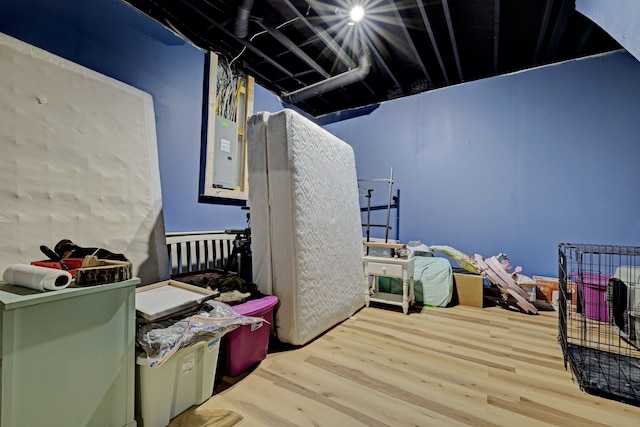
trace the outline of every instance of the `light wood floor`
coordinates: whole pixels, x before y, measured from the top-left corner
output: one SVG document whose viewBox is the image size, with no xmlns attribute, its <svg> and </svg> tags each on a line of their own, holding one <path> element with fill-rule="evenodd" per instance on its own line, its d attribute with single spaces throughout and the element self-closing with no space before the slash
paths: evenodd
<svg viewBox="0 0 640 427">
<path fill-rule="evenodd" d="M 535 317 L 495 307 L 481 309 L 464 306 L 414 309 L 408 316 L 388 306 L 373 306 L 364 309 L 312 342 L 300 348 L 271 353 L 252 371 L 225 390 L 218 389 L 210 399 L 199 407 L 193 407 L 172 421 L 170 427 L 253 426 L 543 426 L 640 426 L 640 408 L 582 393 L 564 366 L 561 348 L 557 341 L 557 318 L 555 312 L 543 312 Z"/>
</svg>

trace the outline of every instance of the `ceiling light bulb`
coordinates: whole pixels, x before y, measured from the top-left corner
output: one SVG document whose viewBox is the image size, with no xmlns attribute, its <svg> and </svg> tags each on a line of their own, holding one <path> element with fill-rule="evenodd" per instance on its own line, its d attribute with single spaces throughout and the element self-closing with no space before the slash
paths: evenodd
<svg viewBox="0 0 640 427">
<path fill-rule="evenodd" d="M 351 9 L 350 13 L 350 17 L 353 22 L 358 22 L 363 19 L 365 12 L 362 6 L 355 6 Z"/>
</svg>

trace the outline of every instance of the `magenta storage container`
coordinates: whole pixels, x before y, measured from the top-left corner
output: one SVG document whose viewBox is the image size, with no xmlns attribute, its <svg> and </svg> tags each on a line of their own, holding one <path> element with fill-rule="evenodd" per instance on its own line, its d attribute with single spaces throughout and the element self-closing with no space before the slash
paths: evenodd
<svg viewBox="0 0 640 427">
<path fill-rule="evenodd" d="M 234 330 L 223 337 L 223 346 L 226 352 L 225 357 L 225 375 L 234 376 L 238 375 L 265 358 L 268 350 L 269 339 L 272 320 L 273 310 L 279 299 L 275 296 L 266 296 L 259 299 L 249 301 L 232 307 L 236 312 L 243 315 L 264 318 L 266 322 L 263 322 L 257 325 L 243 325 Z"/>
<path fill-rule="evenodd" d="M 587 318 L 603 322 L 609 321 L 606 297 L 606 290 L 610 276 L 593 273 L 587 273 L 585 272 L 579 273 L 573 272 L 574 280 L 578 283 L 578 291 L 583 294 L 584 311 Z"/>
</svg>

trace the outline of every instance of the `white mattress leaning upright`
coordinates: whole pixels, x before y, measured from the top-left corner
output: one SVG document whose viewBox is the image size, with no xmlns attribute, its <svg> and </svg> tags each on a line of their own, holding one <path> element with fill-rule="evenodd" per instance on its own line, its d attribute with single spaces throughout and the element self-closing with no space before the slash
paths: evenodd
<svg viewBox="0 0 640 427">
<path fill-rule="evenodd" d="M 153 100 L 150 94 L 11 37 L 0 33 L 0 111 L 0 237 L 0 272 L 12 265 L 42 259 L 40 244 L 52 247 L 62 239 L 68 239 L 79 246 L 104 248 L 116 253 L 124 253 L 133 264 L 133 273 L 145 284 L 168 278 L 168 262 L 164 226 Z"/>
<path fill-rule="evenodd" d="M 269 251 L 257 246 L 253 252 L 254 266 L 254 280 L 262 290 L 271 279 L 272 293 L 280 299 L 276 312 L 276 333 L 281 341 L 297 345 L 306 343 L 331 327 L 347 318 L 364 305 L 364 277 L 362 261 L 362 235 L 354 152 L 348 144 L 291 110 L 284 110 L 278 113 L 261 116 L 262 120 L 253 118 L 249 126 L 249 181 L 253 237 L 264 243 L 268 241 Z M 264 147 L 266 169 L 257 164 Z M 259 268 L 265 257 L 269 257 L 270 272 L 265 268 Z M 257 205 L 268 198 L 268 208 Z M 257 181 L 266 178 L 267 188 Z M 263 138 L 251 138 L 261 133 Z M 262 274 L 271 274 L 270 279 Z"/>
<path fill-rule="evenodd" d="M 266 153 L 266 122 L 269 116 L 269 112 L 258 112 L 249 118 L 247 127 L 248 153 L 247 158 L 251 224 L 252 234 L 251 238 L 252 252 L 252 270 L 253 280 L 258 286 L 260 291 L 269 295 L 273 294 L 271 278 L 271 244 L 269 228 L 269 208 Z"/>
</svg>

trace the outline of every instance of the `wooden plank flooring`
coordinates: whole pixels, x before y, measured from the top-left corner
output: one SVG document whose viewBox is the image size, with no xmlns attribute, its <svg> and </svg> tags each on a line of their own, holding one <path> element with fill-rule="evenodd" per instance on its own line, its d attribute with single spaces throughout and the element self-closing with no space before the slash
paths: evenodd
<svg viewBox="0 0 640 427">
<path fill-rule="evenodd" d="M 252 371 L 239 379 L 226 379 L 207 402 L 182 414 L 171 422 L 170 427 L 253 426 L 616 426 L 624 427 L 640 425 L 640 408 L 583 393 L 564 367 L 562 352 L 557 340 L 557 312 L 542 312 L 537 317 L 514 312 L 499 307 L 479 308 L 463 307 L 414 309 L 408 316 L 393 307 L 373 306 L 364 309 L 305 346 L 271 353 Z"/>
</svg>

